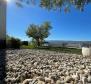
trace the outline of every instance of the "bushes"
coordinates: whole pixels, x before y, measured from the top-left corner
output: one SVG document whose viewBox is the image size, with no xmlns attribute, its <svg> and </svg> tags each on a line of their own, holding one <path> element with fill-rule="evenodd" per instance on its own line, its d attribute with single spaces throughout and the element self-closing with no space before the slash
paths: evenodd
<svg viewBox="0 0 91 84">
<path fill-rule="evenodd" d="M 20 49 L 18 48 L 27 49 L 31 49 L 36 48 L 36 45 L 32 43 L 28 43 L 28 41 L 21 41 L 20 39 L 8 36 L 6 38 L 6 46 L 7 48 Z"/>
<path fill-rule="evenodd" d="M 35 45 L 31 44 L 27 45 L 29 46 L 23 45 L 20 47 L 23 49 L 32 49 L 36 48 Z"/>
<path fill-rule="evenodd" d="M 21 44 L 21 41 L 19 39 L 11 37 L 11 38 L 6 41 L 7 48 L 20 48 Z"/>
<path fill-rule="evenodd" d="M 24 45 L 28 46 L 28 41 L 22 41 L 21 44 Z"/>
<path fill-rule="evenodd" d="M 29 46 L 23 45 L 22 44 L 21 49 L 31 49 L 31 47 Z"/>
</svg>

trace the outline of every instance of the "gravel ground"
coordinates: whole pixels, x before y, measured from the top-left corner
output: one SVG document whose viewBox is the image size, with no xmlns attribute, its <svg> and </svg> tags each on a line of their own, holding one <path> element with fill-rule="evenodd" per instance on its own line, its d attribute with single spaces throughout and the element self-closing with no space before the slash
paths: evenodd
<svg viewBox="0 0 91 84">
<path fill-rule="evenodd" d="M 62 53 L 52 51 L 38 50 L 25 49 L 22 49 L 18 50 L 7 50 L 6 53 L 6 76 L 5 80 L 7 83 L 8 84 L 91 84 L 91 57 L 84 57 L 81 55 L 72 54 Z"/>
</svg>

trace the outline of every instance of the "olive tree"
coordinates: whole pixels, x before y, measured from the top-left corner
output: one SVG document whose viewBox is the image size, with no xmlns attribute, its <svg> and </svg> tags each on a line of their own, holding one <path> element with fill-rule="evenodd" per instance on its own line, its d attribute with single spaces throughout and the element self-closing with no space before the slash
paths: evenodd
<svg viewBox="0 0 91 84">
<path fill-rule="evenodd" d="M 49 30 L 52 28 L 50 22 L 44 22 L 44 23 L 40 25 L 30 24 L 26 32 L 26 33 L 29 38 L 32 37 L 36 42 L 38 47 L 39 46 L 40 46 L 46 37 L 47 38 L 50 34 Z"/>
<path fill-rule="evenodd" d="M 38 3 L 37 0 L 20 0 L 16 0 L 16 4 L 19 6 L 23 7 L 24 3 L 29 4 L 30 6 L 31 2 L 33 4 L 37 4 L 41 7 L 44 8 L 48 9 L 49 10 L 54 9 L 55 10 L 59 9 L 60 10 L 64 9 L 65 13 L 66 12 L 70 11 L 70 7 L 73 6 L 78 9 L 82 11 L 83 11 L 85 6 L 91 3 L 91 0 L 38 0 L 40 2 Z"/>
</svg>

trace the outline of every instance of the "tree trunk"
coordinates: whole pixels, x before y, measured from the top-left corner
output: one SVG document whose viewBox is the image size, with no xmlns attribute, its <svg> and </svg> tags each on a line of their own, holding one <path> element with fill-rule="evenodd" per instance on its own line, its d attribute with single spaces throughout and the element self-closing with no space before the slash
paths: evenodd
<svg viewBox="0 0 91 84">
<path fill-rule="evenodd" d="M 40 39 L 38 38 L 36 40 L 38 48 L 40 45 Z"/>
</svg>

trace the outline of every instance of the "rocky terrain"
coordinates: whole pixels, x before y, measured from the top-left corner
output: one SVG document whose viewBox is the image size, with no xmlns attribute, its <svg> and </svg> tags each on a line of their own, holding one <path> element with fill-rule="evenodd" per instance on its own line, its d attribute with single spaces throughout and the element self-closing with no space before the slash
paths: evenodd
<svg viewBox="0 0 91 84">
<path fill-rule="evenodd" d="M 52 51 L 38 50 L 24 49 L 20 49 L 22 50 L 7 50 L 6 53 L 6 76 L 5 80 L 7 83 L 8 84 L 91 84 L 91 57 L 84 57 L 81 55 L 72 54 L 62 53 Z"/>
</svg>

